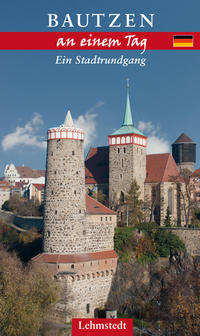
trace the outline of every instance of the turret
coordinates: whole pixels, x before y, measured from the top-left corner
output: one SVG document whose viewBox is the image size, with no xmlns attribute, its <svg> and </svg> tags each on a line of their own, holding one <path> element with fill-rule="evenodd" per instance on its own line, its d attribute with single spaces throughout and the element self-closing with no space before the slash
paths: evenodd
<svg viewBox="0 0 200 336">
<path fill-rule="evenodd" d="M 187 169 L 193 171 L 194 171 L 194 167 L 196 160 L 196 144 L 184 133 L 182 133 L 176 140 L 172 145 L 172 154 L 175 161 L 177 165 L 180 169 Z"/>
<path fill-rule="evenodd" d="M 44 228 L 44 252 L 49 253 L 81 253 L 85 251 L 85 220 L 86 216 L 85 205 L 85 186 L 83 132 L 81 129 L 74 127 L 70 111 L 69 110 L 63 124 L 58 127 L 50 128 L 47 133 L 47 149 L 46 172 L 45 199 Z"/>
</svg>

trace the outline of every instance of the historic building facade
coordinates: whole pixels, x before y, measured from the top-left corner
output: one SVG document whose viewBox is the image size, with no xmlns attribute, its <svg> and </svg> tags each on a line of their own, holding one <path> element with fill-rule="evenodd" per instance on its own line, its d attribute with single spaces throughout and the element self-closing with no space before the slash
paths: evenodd
<svg viewBox="0 0 200 336">
<path fill-rule="evenodd" d="M 180 173 L 180 169 L 188 169 L 193 171 L 196 158 L 196 144 L 184 133 L 179 136 L 172 146 L 172 156 L 170 153 L 146 155 L 146 150 L 148 138 L 133 126 L 129 94 L 127 87 L 127 96 L 126 107 L 122 127 L 111 135 L 109 137 L 109 147 L 101 147 L 91 148 L 87 156 L 85 164 L 86 168 L 85 174 L 86 176 L 86 189 L 92 190 L 95 186 L 96 190 L 104 188 L 109 194 L 109 199 L 110 207 L 116 208 L 119 203 L 123 202 L 124 196 L 130 189 L 131 182 L 135 179 L 140 187 L 141 197 L 145 204 L 145 216 L 147 221 L 151 220 L 156 222 L 160 225 L 164 225 L 168 209 L 170 212 L 171 225 L 176 226 L 185 226 L 185 215 L 183 210 L 184 206 L 180 191 L 184 189 L 184 184 L 177 180 Z M 99 161 L 104 169 L 103 177 L 100 173 Z"/>
<path fill-rule="evenodd" d="M 59 282 L 62 289 L 61 298 L 57 304 L 52 317 L 60 321 L 65 322 L 73 317 L 94 317 L 95 310 L 99 308 L 105 307 L 113 276 L 115 272 L 117 264 L 117 256 L 114 250 L 113 240 L 116 223 L 116 213 L 85 194 L 84 138 L 83 130 L 74 127 L 70 112 L 68 111 L 64 124 L 59 127 L 49 129 L 47 139 L 48 144 L 47 151 L 46 176 L 45 199 L 44 228 L 44 252 L 32 259 L 38 263 L 42 263 L 47 265 Z"/>
<path fill-rule="evenodd" d="M 15 166 L 12 162 L 11 164 L 7 164 L 4 171 L 4 179 L 9 182 L 10 185 L 13 186 L 17 183 L 19 182 L 28 183 L 28 184 L 33 183 L 40 183 L 44 184 L 45 182 L 45 171 L 43 170 L 34 170 L 29 167 L 23 165 L 21 166 Z"/>
</svg>

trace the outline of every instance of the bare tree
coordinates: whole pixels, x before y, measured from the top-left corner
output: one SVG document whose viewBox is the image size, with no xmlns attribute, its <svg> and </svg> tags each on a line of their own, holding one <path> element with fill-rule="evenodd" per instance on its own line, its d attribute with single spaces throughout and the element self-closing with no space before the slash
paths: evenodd
<svg viewBox="0 0 200 336">
<path fill-rule="evenodd" d="M 186 227 L 188 227 L 190 223 L 191 217 L 194 211 L 197 207 L 197 200 L 195 194 L 195 184 L 193 183 L 192 176 L 192 172 L 187 169 L 181 169 L 179 175 L 177 176 L 171 176 L 170 178 L 172 182 L 176 184 L 180 202 L 180 209 L 183 213 L 184 214 L 185 222 Z"/>
</svg>

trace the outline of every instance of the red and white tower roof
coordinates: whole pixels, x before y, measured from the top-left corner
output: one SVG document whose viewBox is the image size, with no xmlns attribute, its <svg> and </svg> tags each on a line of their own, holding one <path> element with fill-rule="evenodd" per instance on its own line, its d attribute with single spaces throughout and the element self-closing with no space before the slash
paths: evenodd
<svg viewBox="0 0 200 336">
<path fill-rule="evenodd" d="M 64 123 L 59 127 L 54 127 L 49 129 L 47 133 L 47 140 L 67 139 L 74 140 L 84 140 L 84 134 L 83 130 L 75 127 L 74 126 L 73 120 L 71 115 L 70 110 L 68 110 Z"/>
</svg>

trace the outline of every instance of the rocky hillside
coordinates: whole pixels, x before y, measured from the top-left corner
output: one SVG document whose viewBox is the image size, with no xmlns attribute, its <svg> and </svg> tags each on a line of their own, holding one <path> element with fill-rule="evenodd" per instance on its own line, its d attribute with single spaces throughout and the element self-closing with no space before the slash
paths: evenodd
<svg viewBox="0 0 200 336">
<path fill-rule="evenodd" d="M 117 309 L 119 313 L 126 315 L 144 319 L 150 327 L 151 331 L 161 328 L 163 332 L 160 334 L 167 335 L 173 335 L 172 329 L 175 328 L 174 335 L 185 335 L 182 330 L 185 324 L 195 323 L 191 318 L 196 319 L 197 323 L 200 316 L 200 303 L 199 299 L 200 289 L 200 257 L 193 257 L 182 251 L 175 250 L 168 258 L 159 258 L 152 263 L 144 265 L 139 264 L 133 254 L 127 263 L 119 261 L 117 271 L 113 282 L 108 304 L 109 308 Z M 186 335 L 199 335 L 194 329 L 193 333 Z M 180 316 L 184 323 L 177 323 Z M 191 307 L 196 310 L 191 312 Z M 177 311 L 179 304 L 181 308 Z M 151 335 L 150 330 L 147 334 Z M 188 316 L 191 316 L 188 322 Z"/>
</svg>

